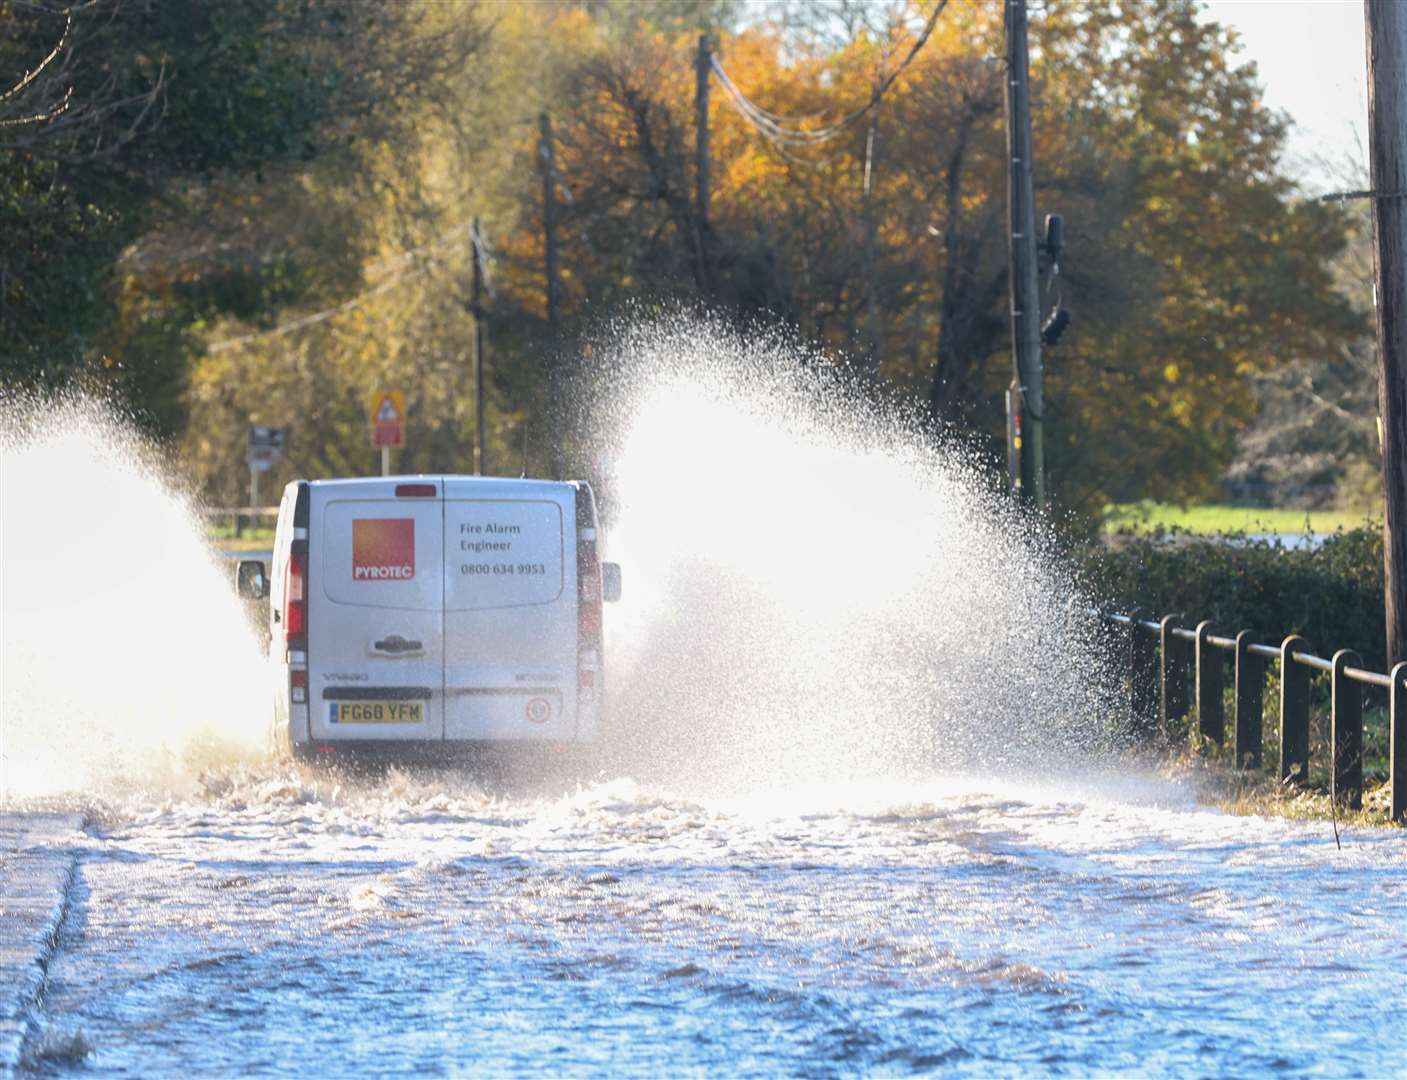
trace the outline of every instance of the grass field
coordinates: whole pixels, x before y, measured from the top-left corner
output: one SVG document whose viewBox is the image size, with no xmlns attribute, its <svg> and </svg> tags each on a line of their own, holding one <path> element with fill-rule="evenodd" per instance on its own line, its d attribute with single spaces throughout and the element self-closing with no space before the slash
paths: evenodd
<svg viewBox="0 0 1407 1080">
<path fill-rule="evenodd" d="M 207 528 L 206 539 L 213 548 L 229 551 L 264 551 L 273 547 L 274 531 L 273 527 L 257 527 L 244 529 L 241 536 L 236 539 L 232 528 L 227 525 L 221 525 Z"/>
<path fill-rule="evenodd" d="M 1244 532 L 1253 534 L 1268 533 L 1280 534 L 1328 533 L 1377 523 L 1364 514 L 1351 512 L 1287 510 L 1210 505 L 1187 507 L 1145 501 L 1109 507 L 1105 531 L 1131 530 L 1138 532 L 1178 529 L 1193 533 L 1208 534 Z M 207 532 L 212 544 L 228 550 L 266 550 L 273 541 L 273 527 L 246 528 L 239 540 L 234 540 L 232 530 L 226 523 L 212 528 Z"/>
<path fill-rule="evenodd" d="M 1175 528 L 1194 533 L 1210 534 L 1231 532 L 1291 534 L 1326 533 L 1373 524 L 1368 515 L 1358 512 L 1286 510 L 1215 505 L 1184 507 L 1146 501 L 1113 506 L 1108 509 L 1105 527 L 1107 532 L 1125 529 L 1141 532 Z"/>
<path fill-rule="evenodd" d="M 221 539 L 211 538 L 211 546 L 223 551 L 242 552 L 257 552 L 270 550 L 273 545 L 273 537 L 272 532 L 262 537 L 256 534 L 252 536 L 247 531 L 244 536 L 238 540 L 231 538 Z"/>
</svg>

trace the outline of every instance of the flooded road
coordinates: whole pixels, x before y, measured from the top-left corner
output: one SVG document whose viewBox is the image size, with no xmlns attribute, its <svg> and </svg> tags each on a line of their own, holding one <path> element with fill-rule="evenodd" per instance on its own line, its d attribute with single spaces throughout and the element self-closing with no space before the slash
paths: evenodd
<svg viewBox="0 0 1407 1080">
<path fill-rule="evenodd" d="M 114 810 L 88 829 L 30 1057 L 30 1069 L 52 1075 L 451 1073 L 665 1075 L 1025 1074 L 1402 1075 L 1407 1067 L 1401 1004 L 1407 957 L 1407 837 L 1400 831 L 1351 830 L 1339 852 L 1326 825 L 1223 816 L 1198 807 L 1176 787 L 1094 784 L 1081 796 L 1047 797 L 1029 785 L 936 779 L 928 783 L 787 791 L 753 799 L 689 800 L 620 779 L 548 796 L 490 796 L 468 776 L 423 774 L 348 782 L 272 764 L 233 769 L 192 800 Z"/>
<path fill-rule="evenodd" d="M 193 509 L 155 451 L 92 404 L 42 412 L 28 441 L 1 445 L 4 573 L 0 645 L 0 811 L 45 808 L 87 812 L 88 826 L 52 852 L 0 851 L 0 868 L 34 883 L 26 857 L 72 887 L 52 953 L 37 1014 L 22 1023 L 29 1072 L 58 1076 L 627 1075 L 1407 1075 L 1402 976 L 1407 969 L 1407 833 L 1353 828 L 1338 851 L 1328 824 L 1225 817 L 1198 807 L 1192 792 L 1130 769 L 1122 666 L 1058 546 L 991 498 L 979 466 L 904 416 L 877 412 L 785 342 L 690 325 L 641 328 L 619 348 L 623 395 L 603 381 L 601 456 L 615 462 L 603 553 L 624 566 L 625 599 L 605 616 L 609 720 L 598 734 L 604 780 L 537 793 L 441 771 L 347 780 L 266 757 L 272 692 L 286 692 Z M 27 927 L 64 912 L 36 897 Z M 20 1020 L 0 1015 L 0 1049 Z M 56 483 L 86 497 L 53 499 Z"/>
</svg>

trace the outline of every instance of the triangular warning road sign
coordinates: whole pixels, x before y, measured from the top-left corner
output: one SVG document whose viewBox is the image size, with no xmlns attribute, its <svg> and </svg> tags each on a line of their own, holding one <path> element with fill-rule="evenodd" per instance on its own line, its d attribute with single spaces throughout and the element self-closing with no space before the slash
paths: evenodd
<svg viewBox="0 0 1407 1080">
<path fill-rule="evenodd" d="M 385 394 L 382 399 L 376 413 L 376 423 L 397 423 L 401 418 L 395 406 L 393 399 L 390 394 Z"/>
</svg>

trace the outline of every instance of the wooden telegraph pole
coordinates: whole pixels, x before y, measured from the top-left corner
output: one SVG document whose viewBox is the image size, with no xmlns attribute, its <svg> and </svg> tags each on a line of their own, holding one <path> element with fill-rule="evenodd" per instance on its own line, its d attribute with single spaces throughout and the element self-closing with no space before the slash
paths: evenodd
<svg viewBox="0 0 1407 1080">
<path fill-rule="evenodd" d="M 696 60 L 696 194 L 695 225 L 699 286 L 707 290 L 709 278 L 707 249 L 710 211 L 709 129 L 708 116 L 712 62 L 709 38 L 706 33 L 699 36 Z"/>
<path fill-rule="evenodd" d="M 555 156 L 550 115 L 545 111 L 540 114 L 540 135 L 539 156 L 542 173 L 545 246 L 546 310 L 549 346 L 549 421 L 553 429 L 549 441 L 552 447 L 551 466 L 554 480 L 565 479 L 564 410 L 564 372 L 560 338 L 557 234 L 556 177 Z M 526 470 L 526 441 L 523 464 Z"/>
<path fill-rule="evenodd" d="M 482 296 L 482 263 L 480 221 L 476 216 L 473 221 L 472 242 L 472 291 L 471 302 L 473 318 L 473 354 L 472 361 L 475 390 L 475 439 L 473 453 L 474 475 L 482 475 L 487 465 L 485 450 L 485 406 L 483 317 Z"/>
<path fill-rule="evenodd" d="M 1370 158 L 1379 368 L 1379 398 L 1385 498 L 1384 513 L 1385 605 L 1389 668 L 1407 659 L 1407 5 L 1400 0 L 1365 0 L 1365 11 L 1370 139 Z"/>
<path fill-rule="evenodd" d="M 874 204 L 873 189 L 874 149 L 878 130 L 879 110 L 877 106 L 872 109 L 868 120 L 862 190 L 865 234 L 864 249 L 865 300 L 866 304 L 866 345 L 865 368 L 871 379 L 878 376 L 881 361 L 880 346 L 880 319 L 876 280 L 877 215 Z"/>
<path fill-rule="evenodd" d="M 1014 374 L 1008 397 L 1009 460 L 1012 468 L 1012 481 L 1022 498 L 1039 510 L 1045 507 L 1043 440 L 1043 415 L 1044 411 L 1037 254 L 1033 193 L 1026 0 L 1005 0 L 1005 22 L 1007 53 L 1005 92 L 1008 159 L 1009 275 Z"/>
<path fill-rule="evenodd" d="M 550 115 L 545 111 L 540 114 L 540 141 L 539 152 L 542 174 L 545 241 L 545 263 L 547 318 L 550 343 L 554 353 L 559 345 L 558 307 L 559 303 L 557 257 L 555 178 L 555 160 Z"/>
<path fill-rule="evenodd" d="M 710 209 L 709 170 L 709 136 L 708 113 L 711 67 L 711 51 L 708 34 L 700 34 L 696 59 L 696 174 L 697 178 L 696 209 L 701 230 L 707 227 Z"/>
</svg>

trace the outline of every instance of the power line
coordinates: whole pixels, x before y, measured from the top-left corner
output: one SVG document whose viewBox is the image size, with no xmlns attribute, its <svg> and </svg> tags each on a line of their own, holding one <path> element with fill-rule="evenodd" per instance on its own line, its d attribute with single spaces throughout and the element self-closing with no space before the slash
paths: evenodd
<svg viewBox="0 0 1407 1080">
<path fill-rule="evenodd" d="M 805 119 L 786 118 L 762 108 L 746 96 L 727 73 L 715 54 L 709 58 L 712 68 L 740 114 L 761 134 L 780 149 L 790 146 L 799 147 L 818 146 L 834 138 L 850 125 L 864 116 L 877 105 L 902 72 L 906 69 L 930 38 L 938 20 L 949 0 L 938 0 L 922 31 L 905 58 L 877 87 L 865 105 L 825 128 L 812 130 L 799 126 Z"/>
<path fill-rule="evenodd" d="M 819 167 L 830 162 L 830 157 L 817 160 L 805 158 L 793 153 L 788 147 L 786 140 L 777 136 L 769 127 L 747 111 L 743 105 L 744 100 L 736 100 L 735 94 L 735 103 L 737 110 L 744 119 L 756 132 L 773 145 L 774 149 L 784 158 L 794 164 L 810 167 Z M 734 95 L 734 89 L 725 84 L 725 89 L 729 89 L 730 95 Z"/>
<path fill-rule="evenodd" d="M 324 321 L 359 306 L 368 300 L 387 291 L 398 282 L 403 275 L 399 274 L 337 306 L 319 311 L 308 316 L 266 331 L 255 332 L 214 342 L 207 346 L 207 351 L 212 353 L 221 352 L 258 339 L 282 336 Z"/>
<path fill-rule="evenodd" d="M 409 266 L 417 257 L 429 253 L 435 253 L 472 243 L 481 258 L 487 259 L 487 249 L 482 238 L 472 227 L 460 224 L 446 231 L 431 243 L 387 257 L 369 265 L 367 269 L 377 270 L 396 266 L 405 267 L 369 289 L 335 306 L 315 312 L 269 330 L 253 332 L 212 342 L 207 347 L 207 352 L 218 353 L 259 339 L 283 336 L 322 322 L 353 309 L 386 292 L 412 272 L 423 273 L 429 266 L 428 260 Z"/>
<path fill-rule="evenodd" d="M 814 168 L 820 167 L 831 162 L 832 158 L 812 159 L 799 156 L 788 149 L 788 145 L 819 145 L 808 139 L 800 140 L 788 136 L 786 131 L 769 118 L 775 115 L 766 112 L 746 98 L 717 63 L 715 58 L 711 58 L 711 64 L 721 84 L 732 99 L 736 110 L 757 133 L 770 142 L 781 156 L 793 164 Z"/>
</svg>

